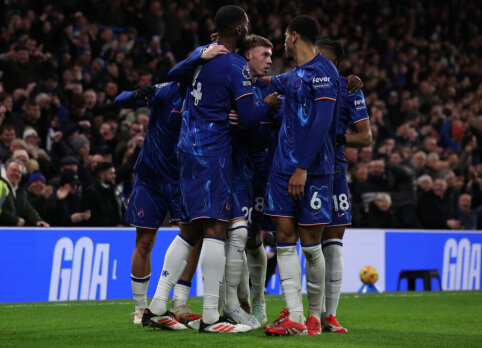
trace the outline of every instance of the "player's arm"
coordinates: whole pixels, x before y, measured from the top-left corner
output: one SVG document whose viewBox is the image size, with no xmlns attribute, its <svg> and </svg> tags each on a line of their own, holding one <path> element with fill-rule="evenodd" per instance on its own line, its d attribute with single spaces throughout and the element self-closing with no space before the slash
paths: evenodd
<svg viewBox="0 0 482 348">
<path fill-rule="evenodd" d="M 318 100 L 313 101 L 312 112 L 306 123 L 297 134 L 295 141 L 296 145 L 294 152 L 295 158 L 299 159 L 295 171 L 289 180 L 288 191 L 290 197 L 296 200 L 300 200 L 304 195 L 304 188 L 307 177 L 307 171 L 311 166 L 315 158 L 321 149 L 325 141 L 328 141 L 327 137 L 333 117 L 336 99 L 328 98 L 323 98 Z"/>
<path fill-rule="evenodd" d="M 132 108 L 144 106 L 149 105 L 149 99 L 153 97 L 155 93 L 156 88 L 152 86 L 145 86 L 133 91 L 125 91 L 120 94 L 115 98 L 114 103 L 117 107 L 122 108 Z"/>
<path fill-rule="evenodd" d="M 286 89 L 288 82 L 287 83 L 289 76 L 290 72 L 274 76 L 269 76 L 259 77 L 261 80 L 269 85 L 277 92 L 284 95 L 286 94 Z"/>
<path fill-rule="evenodd" d="M 224 45 L 220 45 L 216 43 L 213 43 L 207 47 L 204 46 L 196 48 L 188 58 L 180 62 L 173 68 L 168 72 L 168 80 L 172 81 L 183 82 L 189 81 L 191 80 L 195 70 L 198 65 L 219 55 L 223 54 L 227 54 L 229 51 Z"/>
<path fill-rule="evenodd" d="M 281 100 L 277 96 L 276 92 L 265 97 L 264 102 L 260 106 L 256 105 L 254 94 L 250 93 L 242 96 L 236 99 L 236 108 L 239 115 L 239 120 L 242 125 L 249 128 L 254 127 L 263 122 L 273 122 L 273 115 L 279 108 L 281 104 Z"/>
<path fill-rule="evenodd" d="M 370 145 L 372 139 L 371 126 L 370 128 L 369 116 L 367 112 L 365 100 L 362 92 L 348 94 L 348 111 L 356 131 L 355 133 L 347 134 L 337 134 L 336 139 L 336 145 L 343 145 L 356 148 L 364 147 Z"/>
</svg>

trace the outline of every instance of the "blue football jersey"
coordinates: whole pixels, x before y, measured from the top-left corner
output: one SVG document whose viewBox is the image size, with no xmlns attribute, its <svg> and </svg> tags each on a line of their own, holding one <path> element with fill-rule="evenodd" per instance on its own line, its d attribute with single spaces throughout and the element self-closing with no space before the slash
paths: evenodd
<svg viewBox="0 0 482 348">
<path fill-rule="evenodd" d="M 321 175 L 334 174 L 334 146 L 336 134 L 336 124 L 338 116 L 339 76 L 335 67 L 330 61 L 318 54 L 310 61 L 302 66 L 296 67 L 290 72 L 272 77 L 270 81 L 275 90 L 284 95 L 286 99 L 285 114 L 282 121 L 278 139 L 278 145 L 275 151 L 272 169 L 275 173 L 287 174 L 291 175 L 299 167 L 307 170 L 309 175 Z M 333 104 L 319 104 L 327 101 Z"/>
<path fill-rule="evenodd" d="M 348 127 L 353 124 L 369 119 L 369 115 L 368 115 L 364 96 L 362 91 L 354 93 L 348 93 L 346 90 L 347 81 L 345 77 L 340 77 L 340 109 L 339 118 L 337 126 L 337 134 L 346 134 Z M 345 146 L 337 146 L 335 149 L 335 157 L 336 165 L 346 169 Z"/>
<path fill-rule="evenodd" d="M 279 96 L 282 100 L 281 106 L 277 113 L 274 116 L 272 120 L 268 120 L 264 122 L 260 122 L 255 129 L 251 130 L 251 138 L 250 151 L 252 154 L 270 152 L 274 151 L 276 145 L 279 126 L 283 117 L 285 104 L 284 100 L 284 96 Z M 275 92 L 274 88 L 258 78 L 253 85 L 253 90 L 255 98 L 255 103 L 262 104 L 266 96 Z"/>
<path fill-rule="evenodd" d="M 180 90 L 177 83 L 171 82 L 154 85 L 156 89 L 154 96 L 147 101 L 151 111 L 143 145 L 134 167 L 137 172 L 142 171 L 144 167 L 154 171 L 164 183 L 178 183 L 179 177 L 179 171 L 177 159 L 177 146 L 181 123 L 181 116 L 182 98 Z M 129 108 L 143 106 L 147 105 L 145 100 L 134 100 L 132 97 L 133 92 L 123 92 L 115 99 L 115 105 L 124 108 Z"/>
<path fill-rule="evenodd" d="M 230 109 L 234 108 L 235 101 L 245 96 L 253 94 L 249 67 L 245 59 L 236 54 L 229 52 L 197 66 L 195 70 L 191 85 L 187 88 L 179 142 L 179 149 L 197 156 L 209 156 L 230 157 L 232 152 L 230 124 L 228 114 Z"/>
</svg>

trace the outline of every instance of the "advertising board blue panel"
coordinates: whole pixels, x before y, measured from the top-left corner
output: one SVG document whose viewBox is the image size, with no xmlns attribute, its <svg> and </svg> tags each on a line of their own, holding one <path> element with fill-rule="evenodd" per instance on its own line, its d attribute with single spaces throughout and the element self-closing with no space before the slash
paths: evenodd
<svg viewBox="0 0 482 348">
<path fill-rule="evenodd" d="M 386 231 L 385 238 L 386 264 L 385 268 L 386 284 L 386 291 L 396 291 L 399 274 L 403 270 L 413 270 L 434 269 L 439 271 L 443 290 L 481 290 L 481 255 L 482 233 L 478 232 L 412 232 L 394 232 Z M 401 290 L 407 290 L 407 284 L 405 280 L 402 284 Z M 418 291 L 421 284 L 416 284 Z M 432 289 L 438 290 L 438 286 Z"/>
<path fill-rule="evenodd" d="M 130 264 L 135 242 L 135 230 L 130 228 L 123 229 L 1 229 L 0 234 L 0 278 L 2 282 L 0 289 L 0 302 L 54 301 L 73 300 L 131 298 Z M 152 255 L 152 273 L 148 296 L 153 296 L 162 266 L 165 252 L 178 231 L 178 229 L 159 229 Z M 194 282 L 191 292 L 195 293 L 196 286 Z"/>
</svg>

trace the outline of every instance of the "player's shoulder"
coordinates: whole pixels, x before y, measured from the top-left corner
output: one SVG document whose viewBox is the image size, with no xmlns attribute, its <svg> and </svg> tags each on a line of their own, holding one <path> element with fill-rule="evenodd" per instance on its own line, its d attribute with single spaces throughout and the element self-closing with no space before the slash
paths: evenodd
<svg viewBox="0 0 482 348">
<path fill-rule="evenodd" d="M 336 86 L 339 77 L 338 72 L 335 66 L 329 60 L 318 54 L 311 61 L 297 69 L 297 75 L 301 77 L 306 83 L 310 85 L 314 88 L 324 88 L 334 86 Z"/>
<path fill-rule="evenodd" d="M 179 88 L 177 83 L 170 81 L 172 82 L 168 82 L 158 83 L 153 86 L 156 88 L 156 93 L 162 93 L 164 94 L 169 93 L 169 94 L 177 92 Z"/>
</svg>

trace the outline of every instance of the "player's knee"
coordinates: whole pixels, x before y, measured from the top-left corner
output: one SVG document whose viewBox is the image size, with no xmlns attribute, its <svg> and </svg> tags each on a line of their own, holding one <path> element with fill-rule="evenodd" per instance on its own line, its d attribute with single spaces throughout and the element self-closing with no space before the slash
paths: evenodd
<svg viewBox="0 0 482 348">
<path fill-rule="evenodd" d="M 151 253 L 154 244 L 154 240 L 141 239 L 137 241 L 136 246 L 137 253 L 141 255 L 143 258 L 147 256 Z"/>
<path fill-rule="evenodd" d="M 236 223 L 232 225 L 228 228 L 228 240 L 230 244 L 235 246 L 238 248 L 245 248 L 248 238 L 248 232 L 246 223 L 244 221 L 242 222 Z"/>
<path fill-rule="evenodd" d="M 322 246 L 318 245 L 317 246 L 303 247 L 302 245 L 302 249 L 305 257 L 307 261 L 311 264 L 317 263 L 320 259 L 322 255 L 321 247 Z"/>
</svg>

